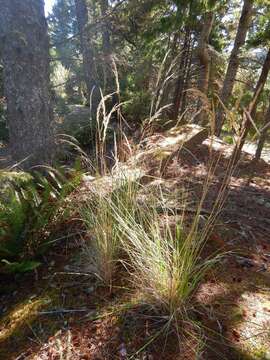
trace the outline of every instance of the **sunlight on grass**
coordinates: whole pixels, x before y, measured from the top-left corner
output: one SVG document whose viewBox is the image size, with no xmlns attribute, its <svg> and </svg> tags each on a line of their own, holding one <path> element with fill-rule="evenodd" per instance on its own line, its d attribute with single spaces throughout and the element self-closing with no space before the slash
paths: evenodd
<svg viewBox="0 0 270 360">
<path fill-rule="evenodd" d="M 199 283 L 205 273 L 220 257 L 203 260 L 201 258 L 201 253 L 206 240 L 207 233 L 199 228 L 199 215 L 195 218 L 192 226 L 188 229 L 185 228 L 184 219 L 184 211 L 182 216 L 179 216 L 165 207 L 165 205 L 161 203 L 159 207 L 155 204 L 140 206 L 134 214 L 129 213 L 123 214 L 119 209 L 114 207 L 115 217 L 123 236 L 121 237 L 122 245 L 128 255 L 129 259 L 126 263 L 126 267 L 132 280 L 132 284 L 141 294 L 143 301 L 158 309 L 160 314 L 167 315 L 171 318 L 182 318 L 186 309 L 187 303 L 191 298 Z M 163 214 L 162 221 L 160 218 L 160 207 L 162 210 Z"/>
<path fill-rule="evenodd" d="M 120 256 L 121 249 L 120 234 L 117 223 L 115 220 L 112 204 L 125 213 L 133 212 L 138 185 L 130 179 L 123 178 L 112 183 L 112 189 L 108 188 L 103 189 L 106 193 L 93 192 L 87 204 L 83 205 L 80 210 L 81 217 L 86 227 L 89 239 L 84 242 L 84 253 L 88 261 L 88 269 L 107 285 L 111 288 Z"/>
<path fill-rule="evenodd" d="M 48 298 L 38 298 L 34 300 L 29 300 L 29 301 L 18 305 L 8 314 L 4 317 L 0 324 L 0 343 L 5 341 L 17 332 L 28 323 L 33 321 L 37 316 L 40 309 L 50 301 Z"/>
</svg>

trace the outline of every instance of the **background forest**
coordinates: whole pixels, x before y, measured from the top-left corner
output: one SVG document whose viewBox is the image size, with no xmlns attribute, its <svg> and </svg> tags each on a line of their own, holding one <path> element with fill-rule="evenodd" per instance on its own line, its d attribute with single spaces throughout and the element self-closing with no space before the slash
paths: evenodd
<svg viewBox="0 0 270 360">
<path fill-rule="evenodd" d="M 90 127 L 95 127 L 95 114 L 101 96 L 112 95 L 106 101 L 108 110 L 115 106 L 121 112 L 127 128 L 138 127 L 159 112 L 155 120 L 163 122 L 170 121 L 170 127 L 180 119 L 181 123 L 196 123 L 206 125 L 211 123 L 211 113 L 215 112 L 215 134 L 220 136 L 223 125 L 223 137 L 232 142 L 234 138 L 245 127 L 244 141 L 247 136 L 250 140 L 255 133 L 260 139 L 257 157 L 259 157 L 266 137 L 268 120 L 267 113 L 269 98 L 267 79 L 270 63 L 268 51 L 269 37 L 269 4 L 265 1 L 252 2 L 228 1 L 104 1 L 64 1 L 56 1 L 48 18 L 48 30 L 50 41 L 50 52 L 42 54 L 50 62 L 51 92 L 51 105 L 58 120 L 70 112 L 77 110 L 83 112 L 77 105 L 89 105 L 91 96 L 93 120 Z M 85 145 L 91 142 L 88 117 L 84 120 L 82 115 L 75 126 L 74 122 L 64 124 L 59 130 L 76 137 Z M 3 91 L 3 66 L 2 64 L 1 111 L 1 137 L 4 142 L 8 139 L 6 101 Z M 244 115 L 245 111 L 249 112 L 256 126 Z M 226 111 L 233 112 L 233 116 L 225 116 Z M 13 46 L 11 42 L 7 41 L 6 46 Z"/>
<path fill-rule="evenodd" d="M 226 132 L 233 135 L 228 120 L 224 125 L 224 107 L 229 111 L 233 111 L 237 128 L 242 125 L 243 110 L 252 107 L 254 120 L 262 129 L 268 104 L 267 74 L 269 69 L 268 43 L 269 39 L 268 6 L 267 2 L 261 2 L 217 1 L 155 1 L 107 2 L 88 3 L 88 18 L 82 21 L 87 22 L 88 46 L 92 52 L 84 56 L 87 46 L 79 35 L 81 31 L 79 11 L 82 4 L 63 2 L 57 2 L 49 19 L 49 27 L 53 44 L 54 57 L 53 78 L 55 82 L 60 71 L 65 72 L 67 84 L 58 83 L 55 91 L 57 96 L 70 102 L 89 102 L 89 92 L 83 83 L 85 65 L 96 70 L 88 81 L 101 88 L 104 94 L 116 92 L 124 103 L 123 112 L 129 126 L 143 122 L 153 111 L 161 110 L 160 118 L 176 122 L 181 117 L 181 123 L 193 122 L 209 125 L 209 110 L 217 112 L 215 134 L 220 135 L 222 124 Z"/>
<path fill-rule="evenodd" d="M 269 234 L 270 188 L 270 75 L 270 1 L 264 0 L 55 0 L 50 12 L 45 16 L 43 0 L 0 0 L 0 323 L 0 359 L 179 359 L 269 359 L 270 292 L 269 288 L 270 254 Z"/>
</svg>

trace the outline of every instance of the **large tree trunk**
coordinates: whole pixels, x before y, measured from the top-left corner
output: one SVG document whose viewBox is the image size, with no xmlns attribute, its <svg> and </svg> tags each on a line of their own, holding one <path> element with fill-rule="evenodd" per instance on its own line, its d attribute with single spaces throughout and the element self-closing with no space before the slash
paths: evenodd
<svg viewBox="0 0 270 360">
<path fill-rule="evenodd" d="M 76 14 L 77 19 L 80 38 L 81 52 L 82 52 L 84 76 L 87 88 L 87 92 L 88 102 L 91 101 L 92 113 L 95 117 L 96 111 L 100 97 L 99 89 L 98 85 L 96 72 L 94 58 L 94 54 L 91 43 L 90 39 L 89 22 L 88 10 L 86 0 L 75 0 Z"/>
<path fill-rule="evenodd" d="M 210 61 L 211 61 L 208 49 L 209 41 L 210 34 L 213 26 L 214 20 L 214 12 L 207 12 L 204 17 L 202 29 L 198 43 L 198 57 L 200 68 L 199 66 L 198 89 L 203 94 L 207 97 L 209 85 L 210 71 Z M 207 115 L 202 108 L 198 117 L 197 116 L 197 121 L 204 124 L 206 120 Z M 204 106 L 203 101 L 199 101 L 198 107 L 201 108 Z"/>
<path fill-rule="evenodd" d="M 53 117 L 49 93 L 49 42 L 47 32 L 47 25 L 44 13 L 44 4 L 42 0 L 0 0 L 0 35 L 2 39 L 2 55 L 4 67 L 4 88 L 7 101 L 7 110 L 11 155 L 16 162 L 22 161 L 21 165 L 24 169 L 28 169 L 32 166 L 51 162 L 54 154 Z"/>
<path fill-rule="evenodd" d="M 245 43 L 247 33 L 251 22 L 253 9 L 253 4 L 254 0 L 244 0 L 244 2 L 238 26 L 237 34 L 236 35 L 233 49 L 231 53 L 223 85 L 220 96 L 221 101 L 226 107 L 232 94 L 237 72 L 239 67 L 239 55 L 242 47 Z M 215 133 L 218 137 L 220 135 L 224 121 L 224 112 L 222 106 L 220 105 L 217 112 L 216 119 L 216 128 Z"/>
</svg>

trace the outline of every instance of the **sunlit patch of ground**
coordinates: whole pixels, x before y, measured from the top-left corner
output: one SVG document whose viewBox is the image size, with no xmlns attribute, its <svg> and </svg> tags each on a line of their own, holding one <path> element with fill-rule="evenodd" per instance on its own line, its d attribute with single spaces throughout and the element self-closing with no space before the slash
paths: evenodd
<svg viewBox="0 0 270 360">
<path fill-rule="evenodd" d="M 49 304 L 50 300 L 45 297 L 33 297 L 28 300 L 17 304 L 4 316 L 0 323 L 0 359 L 13 359 L 11 354 L 16 351 L 16 347 L 20 343 L 24 343 L 26 339 L 25 336 L 26 333 L 32 333 L 32 325 L 37 319 L 39 315 L 39 311 L 43 308 Z"/>
<path fill-rule="evenodd" d="M 258 291 L 259 292 L 246 292 L 239 298 L 239 305 L 242 309 L 242 318 L 235 325 L 232 334 L 234 336 L 234 340 L 238 341 L 242 352 L 253 356 L 254 359 L 270 359 L 270 293 Z"/>
<path fill-rule="evenodd" d="M 205 305 L 213 304 L 214 303 L 216 298 L 226 297 L 227 294 L 229 294 L 229 285 L 220 281 L 216 281 L 213 279 L 212 281 L 208 281 L 203 283 L 202 284 L 199 288 L 196 297 L 196 301 Z"/>
<path fill-rule="evenodd" d="M 42 308 L 46 304 L 47 304 L 49 300 L 44 298 L 40 298 L 36 299 L 30 300 L 27 303 L 19 304 L 1 321 L 0 326 L 0 343 L 6 340 L 16 332 L 20 330 L 20 328 L 28 322 L 29 324 L 37 316 L 38 310 Z"/>
</svg>

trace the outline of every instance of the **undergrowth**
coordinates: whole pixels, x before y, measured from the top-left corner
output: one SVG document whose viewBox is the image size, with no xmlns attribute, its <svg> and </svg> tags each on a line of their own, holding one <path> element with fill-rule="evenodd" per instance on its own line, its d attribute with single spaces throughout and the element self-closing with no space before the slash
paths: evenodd
<svg viewBox="0 0 270 360">
<path fill-rule="evenodd" d="M 201 218 L 201 211 L 209 184 L 205 185 L 205 191 L 198 205 L 195 215 L 191 218 L 186 213 L 186 200 L 177 199 L 180 212 L 168 207 L 164 194 L 160 188 L 160 196 L 153 195 L 143 186 L 127 179 L 115 184 L 113 190 L 107 188 L 105 193 L 93 193 L 80 212 L 88 234 L 85 238 L 84 247 L 84 253 L 89 263 L 88 270 L 96 275 L 110 290 L 118 285 L 119 278 L 118 271 L 122 267 L 121 273 L 129 287 L 130 297 L 136 298 L 135 305 L 140 304 L 152 311 L 155 318 L 159 318 L 163 324 L 160 330 L 148 340 L 149 344 L 160 335 L 175 331 L 179 339 L 187 329 L 191 335 L 196 337 L 201 330 L 192 319 L 196 305 L 194 300 L 197 288 L 208 271 L 222 258 L 223 254 L 213 254 L 206 258 L 203 252 L 209 235 L 214 225 L 224 197 L 225 192 L 218 197 L 212 213 L 207 220 Z M 143 197 L 141 193 L 147 193 L 147 198 Z"/>
<path fill-rule="evenodd" d="M 108 147 L 106 136 L 113 113 L 120 109 L 121 103 L 108 113 L 105 104 L 107 98 L 103 97 L 97 113 L 98 132 L 95 137 L 96 141 L 95 166 L 91 165 L 95 175 L 100 174 L 91 185 L 87 200 L 79 207 L 80 216 L 86 230 L 83 237 L 83 255 L 86 260 L 87 269 L 99 279 L 111 291 L 119 279 L 119 269 L 129 284 L 130 294 L 137 299 L 137 303 L 142 304 L 155 314 L 158 319 L 162 319 L 162 328 L 152 340 L 163 332 L 167 334 L 173 330 L 180 340 L 185 324 L 193 325 L 191 314 L 195 307 L 194 296 L 199 285 L 207 272 L 216 262 L 220 261 L 222 254 L 215 254 L 206 258 L 203 253 L 208 237 L 211 232 L 223 205 L 233 167 L 233 160 L 226 173 L 215 202 L 208 217 L 203 219 L 201 214 L 206 196 L 211 185 L 211 177 L 216 168 L 210 163 L 200 200 L 192 216 L 188 215 L 186 209 L 186 196 L 176 199 L 177 209 L 172 208 L 167 205 L 166 197 L 161 188 L 158 196 L 153 194 L 150 190 L 125 174 L 102 176 L 108 173 L 107 154 Z M 48 178 L 37 173 L 18 186 L 8 180 L 4 193 L 0 197 L 0 223 L 1 227 L 0 258 L 6 270 L 21 272 L 33 269 L 38 265 L 34 258 L 43 251 L 48 241 L 46 230 L 55 217 L 68 215 L 63 209 L 64 198 L 74 189 L 80 175 L 68 180 L 56 171 L 48 171 Z M 143 130 L 150 133 L 151 127 L 161 114 L 162 108 L 153 104 L 148 127 Z M 114 160 L 117 165 L 117 147 L 115 143 Z M 86 154 L 82 150 L 80 154 L 87 158 Z M 120 138 L 125 139 L 125 135 L 120 133 Z M 142 198 L 142 192 L 148 195 Z M 79 146 L 72 144 L 79 151 Z"/>
<path fill-rule="evenodd" d="M 221 211 L 226 197 L 228 186 L 234 167 L 234 158 L 229 164 L 215 201 L 208 216 L 204 218 L 201 214 L 205 200 L 212 183 L 212 176 L 216 170 L 217 164 L 210 158 L 201 196 L 191 217 L 187 210 L 186 196 L 175 199 L 178 209 L 170 208 L 167 204 L 166 197 L 161 188 L 158 196 L 153 194 L 147 187 L 130 180 L 127 176 L 109 186 L 101 182 L 100 188 L 96 180 L 97 191 L 92 191 L 87 204 L 83 205 L 80 211 L 82 220 L 87 230 L 84 243 L 90 270 L 111 290 L 119 279 L 116 275 L 118 269 L 122 266 L 124 279 L 129 283 L 131 296 L 137 298 L 137 303 L 147 306 L 153 312 L 154 316 L 162 320 L 163 325 L 160 331 L 147 342 L 148 344 L 162 333 L 168 334 L 173 330 L 177 335 L 179 343 L 185 327 L 193 338 L 193 330 L 200 333 L 200 328 L 192 319 L 196 305 L 194 298 L 199 285 L 208 271 L 222 258 L 223 254 L 213 254 L 208 257 L 204 254 L 205 245 Z M 101 140 L 97 149 L 98 160 L 104 163 L 98 167 L 104 175 L 105 152 L 104 148 L 108 116 L 103 126 L 103 136 L 96 137 Z M 157 107 L 154 114 L 150 114 L 150 125 L 159 117 L 161 109 Z M 142 193 L 148 194 L 142 198 Z"/>
<path fill-rule="evenodd" d="M 3 271 L 14 272 L 26 272 L 34 269 L 41 264 L 34 259 L 48 249 L 51 224 L 56 221 L 57 217 L 63 221 L 68 214 L 68 208 L 63 206 L 65 197 L 73 190 L 75 185 L 80 181 L 81 174 L 77 173 L 68 180 L 61 171 L 54 169 L 47 169 L 46 176 L 36 171 L 31 175 L 27 173 L 19 172 L 0 172 L 0 179 L 2 187 L 0 194 L 0 257 L 1 267 Z"/>
</svg>

